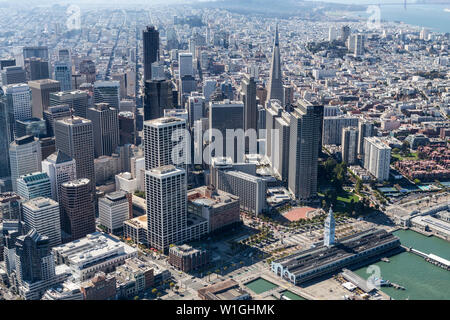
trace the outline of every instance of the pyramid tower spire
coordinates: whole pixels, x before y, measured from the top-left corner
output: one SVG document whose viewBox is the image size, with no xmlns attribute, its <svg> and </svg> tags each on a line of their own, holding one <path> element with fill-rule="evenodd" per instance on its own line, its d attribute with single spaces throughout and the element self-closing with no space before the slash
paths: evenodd
<svg viewBox="0 0 450 320">
<path fill-rule="evenodd" d="M 279 43 L 279 37 L 278 24 L 277 22 L 274 43 L 272 60 L 269 84 L 269 90 L 268 95 L 269 99 L 278 99 L 282 104 L 284 99 L 282 78 L 281 65 L 281 61 Z"/>
</svg>

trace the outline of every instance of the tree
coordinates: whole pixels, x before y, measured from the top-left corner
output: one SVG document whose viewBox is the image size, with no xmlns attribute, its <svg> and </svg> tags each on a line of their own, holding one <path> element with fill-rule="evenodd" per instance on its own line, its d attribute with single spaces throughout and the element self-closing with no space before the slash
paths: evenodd
<svg viewBox="0 0 450 320">
<path fill-rule="evenodd" d="M 361 179 L 357 178 L 356 181 L 355 187 L 355 191 L 357 194 L 361 194 L 360 193 L 362 187 L 362 183 Z"/>
</svg>

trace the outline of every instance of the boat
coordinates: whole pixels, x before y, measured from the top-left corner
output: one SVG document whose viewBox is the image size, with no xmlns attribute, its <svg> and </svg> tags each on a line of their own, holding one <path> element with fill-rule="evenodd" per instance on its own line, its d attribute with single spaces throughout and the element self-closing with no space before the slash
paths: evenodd
<svg viewBox="0 0 450 320">
<path fill-rule="evenodd" d="M 387 257 L 383 257 L 382 259 L 381 257 L 381 261 L 389 263 L 390 261 Z"/>
</svg>

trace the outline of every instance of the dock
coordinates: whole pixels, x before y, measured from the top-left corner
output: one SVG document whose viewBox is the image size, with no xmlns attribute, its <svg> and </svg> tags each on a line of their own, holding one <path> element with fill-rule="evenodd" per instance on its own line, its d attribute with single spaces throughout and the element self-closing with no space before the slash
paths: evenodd
<svg viewBox="0 0 450 320">
<path fill-rule="evenodd" d="M 445 270 L 450 271 L 450 261 L 448 260 L 433 254 L 427 254 L 420 251 L 411 247 L 401 246 L 407 251 L 415 254 L 423 258 L 428 262 L 444 269 Z"/>
</svg>

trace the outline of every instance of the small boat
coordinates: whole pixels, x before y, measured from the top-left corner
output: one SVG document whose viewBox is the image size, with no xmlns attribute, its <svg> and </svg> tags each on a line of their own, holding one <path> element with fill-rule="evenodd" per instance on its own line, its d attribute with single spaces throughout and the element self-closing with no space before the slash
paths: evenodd
<svg viewBox="0 0 450 320">
<path fill-rule="evenodd" d="M 389 263 L 390 261 L 387 257 L 383 257 L 382 259 L 381 257 L 381 261 Z"/>
</svg>

